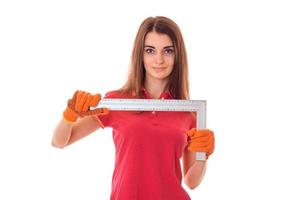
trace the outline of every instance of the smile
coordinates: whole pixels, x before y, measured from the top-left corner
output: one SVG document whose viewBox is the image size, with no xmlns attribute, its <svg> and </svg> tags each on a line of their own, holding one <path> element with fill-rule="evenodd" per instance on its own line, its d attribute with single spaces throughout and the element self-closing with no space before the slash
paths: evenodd
<svg viewBox="0 0 300 200">
<path fill-rule="evenodd" d="M 152 67 L 155 71 L 160 72 L 166 69 L 166 67 Z"/>
</svg>

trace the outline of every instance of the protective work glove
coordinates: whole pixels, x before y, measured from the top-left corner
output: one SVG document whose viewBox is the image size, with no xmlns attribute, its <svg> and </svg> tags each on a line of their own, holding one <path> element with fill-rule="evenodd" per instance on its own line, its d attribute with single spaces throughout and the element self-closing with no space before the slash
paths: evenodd
<svg viewBox="0 0 300 200">
<path fill-rule="evenodd" d="M 208 160 L 208 157 L 212 154 L 214 150 L 215 140 L 213 131 L 212 131 L 208 129 L 199 130 L 192 128 L 188 133 L 188 135 L 190 138 L 191 139 L 188 144 L 188 148 L 190 151 L 197 152 L 204 152 L 206 153 L 206 157 Z"/>
<path fill-rule="evenodd" d="M 91 107 L 97 106 L 100 100 L 101 100 L 101 96 L 102 95 L 98 94 L 93 95 L 89 93 L 83 91 L 77 90 L 74 94 L 72 99 L 69 99 L 68 102 L 67 107 L 63 113 L 63 117 L 67 122 L 72 123 L 77 121 L 78 117 L 84 117 L 92 115 L 105 115 L 109 113 L 109 110 L 106 108 L 98 108 L 94 110 L 90 110 L 90 106 Z"/>
</svg>

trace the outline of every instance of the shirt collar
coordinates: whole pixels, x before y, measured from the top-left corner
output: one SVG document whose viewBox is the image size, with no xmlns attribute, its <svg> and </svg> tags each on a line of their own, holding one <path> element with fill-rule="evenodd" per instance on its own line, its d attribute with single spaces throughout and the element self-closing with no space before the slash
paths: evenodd
<svg viewBox="0 0 300 200">
<path fill-rule="evenodd" d="M 159 99 L 173 99 L 173 97 L 170 91 L 168 90 L 163 92 L 162 92 L 159 97 Z M 153 99 L 148 91 L 143 87 L 141 90 L 143 95 L 146 99 Z"/>
</svg>

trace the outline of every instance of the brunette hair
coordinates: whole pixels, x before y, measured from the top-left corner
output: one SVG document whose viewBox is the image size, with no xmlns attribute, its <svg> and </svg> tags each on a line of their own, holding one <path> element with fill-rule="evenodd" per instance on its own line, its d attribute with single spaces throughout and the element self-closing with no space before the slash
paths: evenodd
<svg viewBox="0 0 300 200">
<path fill-rule="evenodd" d="M 145 70 L 143 62 L 144 44 L 145 39 L 146 35 L 150 32 L 155 32 L 159 33 L 166 34 L 170 37 L 173 43 L 175 52 L 175 59 L 174 66 L 173 70 L 170 75 L 168 84 L 166 89 L 168 89 L 172 95 L 174 99 L 189 99 L 188 65 L 186 50 L 181 32 L 177 24 L 169 18 L 161 16 L 157 16 L 155 17 L 149 17 L 144 20 L 140 26 L 136 36 L 132 53 L 131 57 L 131 61 L 129 74 L 128 79 L 124 86 L 119 90 L 125 93 L 135 97 L 142 97 L 141 89 L 144 85 L 145 74 Z"/>
</svg>

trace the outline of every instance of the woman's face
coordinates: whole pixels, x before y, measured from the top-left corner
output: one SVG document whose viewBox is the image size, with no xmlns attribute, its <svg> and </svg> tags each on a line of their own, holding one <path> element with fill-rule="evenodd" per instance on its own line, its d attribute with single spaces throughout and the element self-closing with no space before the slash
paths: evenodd
<svg viewBox="0 0 300 200">
<path fill-rule="evenodd" d="M 155 79 L 164 80 L 168 79 L 168 78 L 172 71 L 174 66 L 175 54 L 174 47 L 172 42 L 170 38 L 167 34 L 163 34 L 154 32 L 149 32 L 146 36 L 145 38 L 143 58 L 146 74 L 146 78 L 151 79 Z"/>
</svg>

